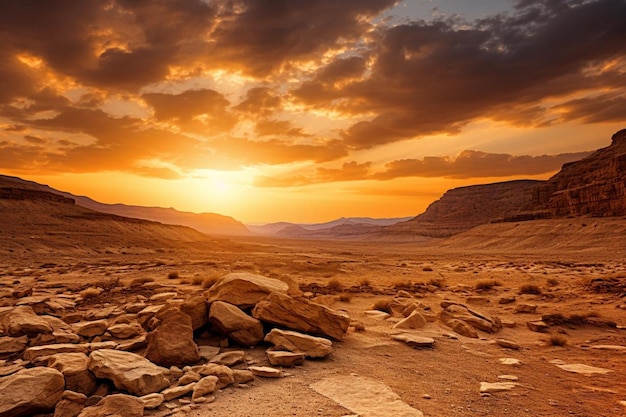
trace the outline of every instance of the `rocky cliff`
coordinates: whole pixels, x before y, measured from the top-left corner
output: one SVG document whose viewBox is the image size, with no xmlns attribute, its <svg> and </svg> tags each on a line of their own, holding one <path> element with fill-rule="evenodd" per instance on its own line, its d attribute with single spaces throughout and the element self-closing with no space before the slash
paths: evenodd
<svg viewBox="0 0 626 417">
<path fill-rule="evenodd" d="M 582 160 L 564 165 L 561 171 L 533 191 L 533 212 L 544 217 L 571 217 L 586 216 L 603 217 L 626 216 L 626 128 L 612 135 L 612 144 L 605 148 L 600 149 Z"/>
</svg>

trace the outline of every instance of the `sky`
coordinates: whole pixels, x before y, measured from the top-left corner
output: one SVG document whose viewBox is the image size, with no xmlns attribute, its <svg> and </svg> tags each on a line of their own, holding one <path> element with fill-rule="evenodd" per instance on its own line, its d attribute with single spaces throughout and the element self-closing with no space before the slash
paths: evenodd
<svg viewBox="0 0 626 417">
<path fill-rule="evenodd" d="M 564 165 L 610 143 L 611 134 L 626 126 L 626 0 L 182 0 L 5 0 L 0 17 L 0 174 L 17 176 L 107 203 L 120 203 L 177 208 L 184 211 L 221 213 L 251 224 L 279 221 L 320 222 L 344 216 L 400 217 L 417 215 L 450 188 L 525 178 L 546 180 Z"/>
</svg>

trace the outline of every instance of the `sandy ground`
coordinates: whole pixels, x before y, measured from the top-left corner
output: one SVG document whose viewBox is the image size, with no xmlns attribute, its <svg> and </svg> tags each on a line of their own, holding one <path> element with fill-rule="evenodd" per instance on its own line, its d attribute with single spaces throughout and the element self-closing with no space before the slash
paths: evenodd
<svg viewBox="0 0 626 417">
<path fill-rule="evenodd" d="M 626 366 L 626 351 L 596 349 L 598 345 L 626 346 L 626 314 L 624 289 L 609 288 L 607 292 L 596 292 L 589 285 L 593 278 L 626 277 L 626 262 L 608 248 L 581 251 L 519 250 L 487 249 L 473 252 L 462 248 L 442 249 L 435 244 L 328 242 L 295 241 L 258 238 L 242 238 L 237 240 L 221 240 L 215 249 L 185 245 L 151 251 L 129 248 L 99 254 L 38 252 L 2 257 L 0 265 L 0 284 L 5 285 L 52 285 L 90 282 L 94 284 L 120 279 L 120 285 L 128 285 L 133 279 L 148 278 L 189 291 L 202 291 L 202 281 L 231 272 L 242 271 L 295 280 L 306 290 L 329 294 L 334 308 L 347 310 L 352 318 L 365 324 L 365 332 L 350 331 L 345 341 L 334 343 L 335 350 L 328 359 L 306 362 L 304 366 L 287 370 L 289 376 L 281 379 L 258 379 L 246 388 L 228 388 L 216 394 L 216 400 L 186 414 L 190 416 L 341 416 L 356 414 L 312 389 L 311 385 L 330 377 L 353 375 L 379 381 L 391 388 L 404 402 L 430 416 L 614 416 L 626 414 Z M 479 340 L 458 336 L 439 322 L 429 324 L 417 333 L 436 339 L 433 349 L 413 349 L 390 338 L 393 324 L 400 318 L 376 319 L 363 314 L 377 302 L 393 296 L 407 288 L 414 298 L 438 313 L 441 300 L 452 300 L 464 303 L 481 312 L 517 324 L 494 334 L 480 333 Z M 550 333 L 535 333 L 527 328 L 526 323 L 548 313 L 591 315 L 616 322 L 617 328 L 582 325 L 553 326 L 549 332 L 561 334 L 568 342 L 564 347 L 549 344 Z M 509 391 L 480 395 L 480 382 L 498 382 L 501 375 L 514 375 L 519 385 Z M 583 364 L 609 370 L 606 374 L 583 375 L 566 371 L 553 364 L 554 359 L 569 364 Z M 266 365 L 263 345 L 246 351 L 251 360 Z M 538 304 L 537 313 L 519 314 L 513 310 L 520 303 Z M 517 294 L 523 284 L 534 284 L 541 288 L 542 295 Z M 520 350 L 505 349 L 494 343 L 496 337 L 518 342 Z M 486 291 L 476 290 L 476 284 L 490 280 L 497 281 L 497 285 Z M 501 358 L 513 358 L 521 360 L 520 366 L 503 365 Z M 498 304 L 501 297 L 516 296 L 514 304 Z M 428 291 L 413 291 L 415 284 L 424 284 Z M 179 275 L 174 280 L 167 277 L 172 271 Z"/>
</svg>

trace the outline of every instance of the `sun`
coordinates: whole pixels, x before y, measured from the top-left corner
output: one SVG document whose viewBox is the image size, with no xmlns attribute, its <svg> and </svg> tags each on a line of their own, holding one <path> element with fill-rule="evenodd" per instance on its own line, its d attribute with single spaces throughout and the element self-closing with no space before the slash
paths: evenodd
<svg viewBox="0 0 626 417">
<path fill-rule="evenodd" d="M 232 184 L 225 180 L 220 178 L 215 178 L 211 180 L 211 188 L 214 195 L 221 196 L 232 196 L 235 188 Z"/>
</svg>

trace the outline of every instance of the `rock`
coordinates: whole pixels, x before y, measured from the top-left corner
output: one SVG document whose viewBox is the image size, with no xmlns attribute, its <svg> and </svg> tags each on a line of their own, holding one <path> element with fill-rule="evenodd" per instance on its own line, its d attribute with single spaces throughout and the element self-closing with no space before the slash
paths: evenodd
<svg viewBox="0 0 626 417">
<path fill-rule="evenodd" d="M 432 348 L 436 342 L 433 338 L 420 336 L 406 333 L 402 333 L 400 334 L 396 334 L 391 336 L 392 339 L 398 341 L 402 342 L 413 348 Z"/>
<path fill-rule="evenodd" d="M 168 388 L 162 391 L 161 393 L 164 397 L 165 401 L 170 401 L 177 398 L 181 397 L 193 391 L 194 387 L 197 383 L 193 382 L 186 385 L 180 385 Z"/>
<path fill-rule="evenodd" d="M 463 336 L 471 338 L 478 338 L 478 335 L 475 329 L 464 321 L 456 319 L 446 319 L 445 324 L 449 327 L 456 333 Z"/>
<path fill-rule="evenodd" d="M 150 301 L 157 302 L 162 302 L 170 300 L 177 297 L 179 293 L 173 292 L 163 292 L 161 293 L 155 294 L 150 297 L 149 298 Z"/>
<path fill-rule="evenodd" d="M 179 306 L 179 309 L 190 317 L 192 323 L 192 327 L 194 331 L 200 328 L 208 323 L 208 315 L 209 309 L 206 301 L 203 296 L 194 296 L 187 299 Z"/>
<path fill-rule="evenodd" d="M 467 337 L 477 337 L 476 332 L 459 325 L 457 321 L 463 322 L 476 329 L 491 333 L 499 331 L 502 327 L 500 320 L 496 318 L 491 318 L 485 315 L 460 304 L 445 301 L 441 303 L 444 309 L 440 314 L 441 320 L 456 332 Z"/>
<path fill-rule="evenodd" d="M 469 304 L 486 305 L 491 303 L 489 302 L 491 302 L 489 298 L 484 296 L 469 296 L 464 300 Z"/>
<path fill-rule="evenodd" d="M 269 361 L 271 365 L 276 366 L 292 367 L 302 365 L 305 359 L 305 353 L 295 353 L 287 351 L 268 350 L 266 353 Z"/>
<path fill-rule="evenodd" d="M 252 372 L 253 375 L 268 378 L 280 378 L 284 376 L 284 373 L 278 369 L 265 366 L 251 366 L 247 369 Z"/>
<path fill-rule="evenodd" d="M 221 348 L 213 346 L 208 346 L 204 345 L 206 346 L 200 346 L 199 345 L 198 350 L 200 357 L 206 361 L 209 361 L 214 357 L 219 354 Z"/>
<path fill-rule="evenodd" d="M 145 333 L 144 329 L 137 323 L 119 323 L 108 327 L 107 331 L 114 337 L 118 339 L 125 339 L 123 340 L 139 337 Z"/>
<path fill-rule="evenodd" d="M 480 382 L 480 388 L 479 393 L 493 393 L 498 392 L 509 391 L 515 388 L 519 384 L 512 382 L 498 382 L 494 383 L 484 382 Z"/>
<path fill-rule="evenodd" d="M 0 337 L 0 355 L 5 354 L 10 354 L 22 352 L 26 347 L 28 343 L 28 336 L 22 336 L 20 337 Z"/>
<path fill-rule="evenodd" d="M 214 327 L 237 343 L 243 346 L 252 346 L 257 344 L 262 341 L 264 336 L 262 323 L 258 320 L 246 314 L 236 306 L 220 301 L 216 301 L 211 304 L 209 316 L 209 320 Z"/>
<path fill-rule="evenodd" d="M 540 320 L 538 321 L 527 322 L 527 326 L 531 331 L 538 332 L 544 332 L 548 330 L 549 326 L 544 322 Z"/>
<path fill-rule="evenodd" d="M 198 362 L 200 358 L 197 347 L 193 338 L 193 330 L 189 316 L 183 313 L 179 309 L 169 306 L 160 310 L 154 317 L 160 321 L 158 327 L 147 335 L 147 348 L 144 356 L 149 360 L 159 365 L 168 367 L 173 365 L 177 366 L 191 364 Z"/>
<path fill-rule="evenodd" d="M 332 351 L 332 342 L 324 338 L 311 336 L 293 331 L 277 329 L 272 329 L 265 337 L 266 342 L 273 344 L 276 350 L 286 350 L 293 353 L 304 353 L 306 357 L 313 358 L 320 358 L 328 356 Z"/>
<path fill-rule="evenodd" d="M 210 363 L 214 363 L 231 367 L 237 364 L 241 363 L 245 361 L 245 353 L 239 350 L 237 351 L 231 351 L 219 354 L 214 357 L 210 360 Z"/>
<path fill-rule="evenodd" d="M 55 343 L 63 344 L 66 343 L 80 343 L 81 339 L 80 336 L 74 333 L 70 325 L 69 325 L 64 321 L 58 318 L 51 316 L 40 316 L 43 318 L 52 326 L 53 330 L 52 335 L 54 339 Z"/>
<path fill-rule="evenodd" d="M 97 378 L 101 378 L 111 380 L 118 389 L 124 390 L 135 395 L 141 396 L 153 393 L 158 392 L 169 386 L 170 382 L 166 376 L 169 371 L 154 364 L 142 357 L 133 353 L 107 349 L 92 352 L 89 358 L 89 368 Z"/>
<path fill-rule="evenodd" d="M 147 337 L 145 333 L 137 338 L 125 340 L 125 341 L 120 343 L 115 349 L 119 350 L 128 351 L 133 351 L 145 348 L 147 344 L 146 341 Z"/>
<path fill-rule="evenodd" d="M 515 309 L 515 313 L 535 313 L 538 307 L 536 304 L 529 304 L 521 303 L 517 305 Z"/>
<path fill-rule="evenodd" d="M 501 297 L 499 300 L 499 304 L 508 304 L 513 303 L 516 301 L 516 297 L 514 296 L 508 296 L 506 297 Z"/>
<path fill-rule="evenodd" d="M 583 364 L 568 364 L 560 360 L 553 360 L 549 362 L 554 364 L 558 367 L 566 371 L 574 373 L 587 375 L 600 374 L 607 374 L 613 371 L 608 369 L 603 368 L 595 367 Z"/>
<path fill-rule="evenodd" d="M 38 358 L 41 357 L 59 354 L 62 353 L 80 353 L 87 354 L 89 351 L 89 344 L 53 344 L 49 345 L 45 345 L 27 348 L 24 354 L 24 359 L 29 361 L 33 361 Z"/>
<path fill-rule="evenodd" d="M 362 313 L 370 317 L 380 320 L 385 320 L 392 316 L 388 313 L 378 310 L 367 310 Z"/>
<path fill-rule="evenodd" d="M 265 298 L 271 293 L 276 293 L 287 294 L 289 288 L 288 284 L 282 281 L 264 276 L 247 273 L 232 273 L 223 277 L 207 291 L 203 295 L 208 302 L 223 301 L 237 306 L 241 308 L 247 308 L 252 307 Z"/>
<path fill-rule="evenodd" d="M 145 410 L 146 409 L 154 409 L 160 406 L 165 400 L 164 395 L 160 393 L 153 393 L 140 397 L 140 398 L 143 402 Z"/>
<path fill-rule="evenodd" d="M 79 403 L 66 399 L 62 399 L 55 407 L 54 417 L 77 417 L 81 413 L 84 408 L 84 404 Z"/>
<path fill-rule="evenodd" d="M 96 381 L 94 376 L 88 368 L 89 360 L 86 354 L 82 353 L 61 353 L 49 357 L 48 362 L 48 367 L 55 369 L 62 373 L 65 379 L 65 389 L 84 394 L 88 396 L 92 394 L 96 388 Z"/>
<path fill-rule="evenodd" d="M 179 385 L 186 385 L 195 382 L 197 382 L 202 378 L 200 374 L 196 372 L 192 371 L 189 371 L 180 377 L 177 383 Z"/>
<path fill-rule="evenodd" d="M 513 375 L 498 375 L 498 377 L 497 378 L 501 380 L 514 381 L 518 381 L 519 379 L 517 376 Z"/>
<path fill-rule="evenodd" d="M 73 332 L 81 336 L 86 338 L 90 338 L 101 335 L 105 333 L 108 327 L 108 321 L 104 319 L 100 320 L 92 321 L 82 321 L 71 325 Z"/>
<path fill-rule="evenodd" d="M 96 406 L 86 407 L 77 417 L 143 417 L 144 413 L 144 402 L 139 398 L 123 394 L 115 394 L 104 397 Z"/>
<path fill-rule="evenodd" d="M 234 371 L 228 367 L 223 365 L 213 364 L 206 364 L 195 369 L 200 375 L 204 376 L 208 376 L 213 375 L 219 378 L 217 389 L 221 389 L 235 382 Z"/>
<path fill-rule="evenodd" d="M 4 316 L 4 327 L 9 335 L 12 336 L 17 337 L 25 335 L 29 337 L 33 337 L 39 334 L 51 334 L 53 330 L 51 325 L 43 318 L 37 315 L 30 306 L 19 306 L 12 309 L 9 314 Z"/>
<path fill-rule="evenodd" d="M 515 321 L 503 319 L 501 321 L 503 328 L 512 328 L 516 327 L 517 323 Z"/>
<path fill-rule="evenodd" d="M 519 359 L 513 358 L 500 358 L 499 360 L 500 364 L 504 365 L 515 366 L 519 366 L 521 365 L 521 361 Z"/>
<path fill-rule="evenodd" d="M 425 326 L 428 322 L 418 310 L 414 310 L 408 317 L 395 324 L 392 328 L 395 329 L 419 329 Z"/>
<path fill-rule="evenodd" d="M 0 416 L 6 417 L 21 416 L 31 416 L 37 413 L 53 410 L 55 406 L 61 399 L 63 394 L 65 382 L 62 374 L 56 370 L 47 368 L 38 368 L 23 369 L 9 376 L 4 377 L 0 379 Z"/>
<path fill-rule="evenodd" d="M 250 382 L 254 380 L 254 376 L 252 372 L 248 370 L 244 370 L 235 369 L 233 372 L 234 382 L 237 384 L 244 384 Z"/>
<path fill-rule="evenodd" d="M 264 300 L 259 302 L 255 307 L 252 314 L 256 318 L 262 321 L 273 324 L 286 327 L 292 330 L 300 331 L 327 336 L 336 340 L 344 340 L 350 323 L 350 318 L 345 314 L 331 309 L 304 299 L 297 300 L 285 295 L 277 293 L 272 293 Z"/>
<path fill-rule="evenodd" d="M 495 340 L 496 344 L 504 348 L 518 350 L 520 349 L 520 345 L 518 343 L 505 339 L 499 338 Z"/>
<path fill-rule="evenodd" d="M 201 397 L 203 397 L 216 391 L 219 380 L 217 376 L 208 376 L 203 378 L 195 384 L 194 389 L 193 387 L 192 401 L 194 401 Z"/>
</svg>

